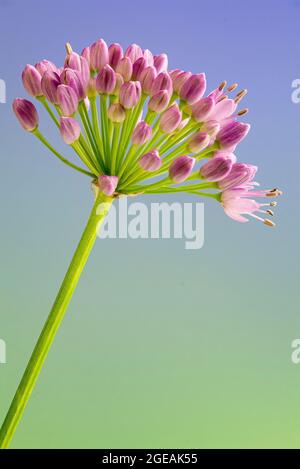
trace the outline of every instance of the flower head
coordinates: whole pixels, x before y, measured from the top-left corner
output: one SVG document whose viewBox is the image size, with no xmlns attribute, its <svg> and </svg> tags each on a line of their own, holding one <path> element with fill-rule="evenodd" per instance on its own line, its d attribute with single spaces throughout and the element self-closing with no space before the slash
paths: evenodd
<svg viewBox="0 0 300 469">
<path fill-rule="evenodd" d="M 73 51 L 70 44 L 66 44 L 67 54 L 62 68 L 47 59 L 24 68 L 22 78 L 25 90 L 43 105 L 58 128 L 64 141 L 71 146 L 88 171 L 81 167 L 69 162 L 55 150 L 38 129 L 38 116 L 35 106 L 27 100 L 16 99 L 13 104 L 14 111 L 23 128 L 31 132 L 63 161 L 79 171 L 92 176 L 99 190 L 109 197 L 115 197 L 121 194 L 128 195 L 154 193 L 184 192 L 217 200 L 223 207 L 226 214 L 238 221 L 247 221 L 249 217 L 261 220 L 267 225 L 274 225 L 271 221 L 262 217 L 261 213 L 273 214 L 271 210 L 261 208 L 271 204 L 256 202 L 257 197 L 275 197 L 282 193 L 278 190 L 257 190 L 257 184 L 254 180 L 257 170 L 256 166 L 246 163 L 238 163 L 234 151 L 250 130 L 250 125 L 239 120 L 247 113 L 248 109 L 237 110 L 247 91 L 243 89 L 236 93 L 237 83 L 227 86 L 225 81 L 206 94 L 206 77 L 204 73 L 194 73 L 180 69 L 168 70 L 168 56 L 163 53 L 155 55 L 148 49 L 143 50 L 138 44 L 131 44 L 125 50 L 118 42 L 108 46 L 102 38 L 83 49 L 81 54 Z"/>
</svg>

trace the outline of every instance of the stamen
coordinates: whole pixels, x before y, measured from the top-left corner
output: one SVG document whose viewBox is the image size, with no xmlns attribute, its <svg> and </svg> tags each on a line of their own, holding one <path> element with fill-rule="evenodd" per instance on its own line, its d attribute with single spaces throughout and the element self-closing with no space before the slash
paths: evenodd
<svg viewBox="0 0 300 469">
<path fill-rule="evenodd" d="M 276 188 L 275 188 L 271 190 L 266 193 L 266 196 L 269 197 L 276 197 L 282 195 L 282 191 Z"/>
<path fill-rule="evenodd" d="M 275 223 L 270 220 L 266 219 L 264 220 L 264 224 L 271 227 L 275 227 L 276 226 Z"/>
<path fill-rule="evenodd" d="M 249 109 L 247 108 L 245 108 L 241 110 L 236 114 L 239 116 L 246 115 L 249 111 Z"/>
<path fill-rule="evenodd" d="M 248 91 L 245 89 L 244 89 L 240 91 L 236 96 L 234 100 L 237 103 L 239 103 L 246 95 Z"/>
<path fill-rule="evenodd" d="M 227 83 L 227 81 L 225 80 L 219 85 L 218 89 L 221 91 L 226 87 Z"/>
<path fill-rule="evenodd" d="M 229 92 L 233 91 L 234 90 L 238 87 L 238 83 L 234 83 L 228 87 L 227 90 Z"/>
<path fill-rule="evenodd" d="M 68 41 L 65 46 L 65 48 L 67 52 L 67 54 L 71 54 L 73 51 L 73 50 L 71 45 Z"/>
<path fill-rule="evenodd" d="M 220 97 L 217 101 L 217 103 L 218 103 L 226 99 L 228 99 L 228 96 L 226 95 L 224 95 Z"/>
<path fill-rule="evenodd" d="M 266 209 L 266 213 L 272 216 L 274 216 L 274 212 L 272 210 L 268 209 L 267 211 Z"/>
<path fill-rule="evenodd" d="M 276 201 L 272 201 L 269 205 L 275 207 L 273 206 L 277 206 L 278 203 Z"/>
</svg>

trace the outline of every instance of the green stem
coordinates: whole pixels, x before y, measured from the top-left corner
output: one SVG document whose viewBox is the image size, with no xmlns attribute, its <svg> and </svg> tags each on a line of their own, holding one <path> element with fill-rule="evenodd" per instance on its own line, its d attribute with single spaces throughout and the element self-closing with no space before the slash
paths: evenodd
<svg viewBox="0 0 300 469">
<path fill-rule="evenodd" d="M 109 208 L 113 199 L 99 195 L 94 204 L 90 217 L 74 255 L 55 301 L 53 306 L 32 354 L 3 424 L 0 431 L 0 448 L 7 448 L 13 436 L 24 411 L 49 351 L 66 311 L 89 255 L 96 239 L 97 232 L 103 222 Z M 98 210 L 99 204 L 103 204 L 106 210 Z"/>
<path fill-rule="evenodd" d="M 101 133 L 99 123 L 99 117 L 97 105 L 97 97 L 92 97 L 94 98 L 90 98 L 91 108 L 93 126 L 96 139 L 101 155 L 102 161 L 104 165 L 104 151 L 103 142 L 101 138 Z"/>
<path fill-rule="evenodd" d="M 33 133 L 52 153 L 64 163 L 69 166 L 78 171 L 88 176 L 94 177 L 95 175 L 96 174 L 87 171 L 82 168 L 81 168 L 69 161 L 56 151 L 46 139 L 40 132 L 37 128 Z"/>
</svg>

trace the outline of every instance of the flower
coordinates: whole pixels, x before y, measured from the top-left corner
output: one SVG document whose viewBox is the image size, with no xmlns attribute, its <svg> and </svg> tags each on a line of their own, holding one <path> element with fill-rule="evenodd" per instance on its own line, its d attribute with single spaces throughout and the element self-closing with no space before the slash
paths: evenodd
<svg viewBox="0 0 300 469">
<path fill-rule="evenodd" d="M 38 114 L 33 104 L 26 100 L 19 99 L 14 102 L 14 111 L 22 126 L 36 136 L 60 159 L 78 171 L 92 176 L 105 195 L 115 196 L 117 187 L 119 194 L 129 195 L 136 194 L 182 192 L 212 198 L 221 203 L 226 214 L 240 222 L 247 214 L 257 218 L 262 205 L 255 201 L 256 197 L 280 196 L 281 191 L 258 191 L 254 179 L 257 169 L 254 165 L 238 162 L 234 151 L 250 130 L 250 125 L 240 120 L 248 112 L 247 108 L 239 110 L 238 106 L 247 93 L 245 89 L 238 91 L 236 82 L 229 86 L 225 81 L 206 94 L 206 77 L 204 73 L 194 73 L 180 69 L 168 70 L 168 56 L 162 52 L 155 55 L 148 49 L 143 50 L 138 44 L 131 44 L 125 49 L 118 43 L 107 45 L 103 39 L 99 39 L 92 44 L 85 47 L 80 54 L 72 50 L 70 44 L 66 44 L 67 54 L 62 67 L 48 60 L 39 61 L 35 66 L 27 65 L 22 74 L 23 83 L 26 91 L 43 105 L 58 128 L 64 141 L 71 146 L 87 170 L 71 163 L 54 149 L 38 129 Z"/>
</svg>

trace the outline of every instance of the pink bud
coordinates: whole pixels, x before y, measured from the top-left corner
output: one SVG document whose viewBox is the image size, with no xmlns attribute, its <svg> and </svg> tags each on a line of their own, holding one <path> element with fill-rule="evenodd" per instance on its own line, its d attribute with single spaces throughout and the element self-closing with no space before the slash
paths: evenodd
<svg viewBox="0 0 300 469">
<path fill-rule="evenodd" d="M 157 76 L 154 81 L 152 86 L 151 93 L 153 95 L 157 94 L 159 91 L 163 90 L 167 90 L 170 95 L 172 94 L 173 90 L 172 80 L 168 73 L 166 72 L 162 72 L 157 75 Z"/>
<path fill-rule="evenodd" d="M 205 91 L 206 87 L 206 82 L 205 73 L 195 74 L 190 76 L 183 84 L 180 89 L 179 94 L 181 99 L 185 101 L 189 104 L 193 104 L 197 102 L 203 95 Z"/>
<path fill-rule="evenodd" d="M 132 73 L 133 68 L 131 60 L 127 57 L 123 57 L 118 63 L 116 70 L 124 79 L 124 81 L 128 81 L 131 79 Z"/>
<path fill-rule="evenodd" d="M 162 114 L 161 119 L 159 125 L 161 131 L 168 134 L 168 133 L 172 133 L 178 127 L 180 123 L 182 118 L 182 114 L 178 107 L 177 103 L 175 103 L 170 107 Z"/>
<path fill-rule="evenodd" d="M 137 124 L 137 125 L 134 130 L 132 136 L 132 143 L 135 145 L 142 145 L 148 141 L 152 136 L 152 129 L 146 122 L 142 121 Z"/>
<path fill-rule="evenodd" d="M 91 69 L 100 72 L 104 66 L 109 63 L 109 57 L 108 48 L 106 42 L 102 39 L 100 39 L 91 45 L 90 50 L 90 63 Z"/>
<path fill-rule="evenodd" d="M 98 93 L 105 94 L 112 94 L 115 88 L 116 84 L 116 74 L 112 67 L 108 65 L 105 65 L 102 69 L 98 75 L 96 79 L 96 88 L 98 92 Z"/>
<path fill-rule="evenodd" d="M 131 61 L 133 63 L 139 58 L 143 56 L 143 53 L 141 47 L 135 44 L 131 44 L 127 49 L 125 53 L 125 56 L 128 57 Z"/>
<path fill-rule="evenodd" d="M 192 116 L 196 122 L 203 122 L 209 115 L 213 109 L 214 105 L 214 101 L 212 97 L 207 97 L 201 99 L 194 104 L 193 103 L 192 110 Z"/>
<path fill-rule="evenodd" d="M 237 122 L 231 122 L 224 126 L 219 132 L 216 137 L 219 142 L 221 149 L 230 149 L 237 145 L 240 141 L 244 139 L 248 133 L 250 129 L 250 125 L 245 123 Z"/>
<path fill-rule="evenodd" d="M 37 111 L 34 105 L 29 101 L 25 99 L 17 98 L 13 102 L 13 110 L 19 122 L 23 128 L 27 131 L 32 132 L 37 128 L 39 123 L 39 119 Z"/>
<path fill-rule="evenodd" d="M 55 64 L 50 61 L 46 60 L 43 60 L 34 65 L 36 66 L 35 67 L 41 75 L 42 76 L 47 71 L 58 73 L 58 69 Z"/>
<path fill-rule="evenodd" d="M 178 183 L 180 183 L 186 180 L 190 175 L 196 162 L 197 161 L 193 158 L 187 155 L 183 155 L 175 159 L 171 164 L 169 168 L 169 175 L 173 182 Z"/>
<path fill-rule="evenodd" d="M 148 105 L 148 108 L 152 111 L 159 113 L 163 112 L 167 107 L 169 103 L 170 99 L 170 96 L 167 90 L 162 90 L 150 98 Z"/>
<path fill-rule="evenodd" d="M 157 75 L 156 69 L 152 66 L 147 66 L 142 72 L 139 79 L 144 93 L 149 94 L 151 93 L 152 87 L 155 79 Z"/>
<path fill-rule="evenodd" d="M 85 88 L 83 81 L 79 72 L 75 70 L 67 68 L 65 69 L 64 69 L 61 75 L 61 80 L 64 84 L 68 85 L 73 88 L 76 93 L 80 102 L 82 100 L 86 97 L 86 91 L 88 84 L 88 82 Z"/>
<path fill-rule="evenodd" d="M 215 181 L 213 182 L 219 181 L 223 179 L 230 173 L 232 166 L 232 162 L 230 158 L 218 156 L 211 159 L 201 167 L 200 172 L 199 170 L 200 177 L 208 181 Z"/>
<path fill-rule="evenodd" d="M 80 56 L 79 54 L 75 52 L 71 52 L 70 54 L 67 54 L 64 64 L 65 69 L 66 68 L 70 68 L 76 70 L 81 71 L 81 65 Z"/>
<path fill-rule="evenodd" d="M 152 52 L 148 49 L 145 49 L 143 53 L 143 57 L 145 58 L 146 62 L 146 66 L 153 66 L 154 64 L 154 60 Z"/>
<path fill-rule="evenodd" d="M 222 121 L 222 120 L 227 118 L 231 116 L 235 111 L 237 107 L 237 103 L 234 100 L 230 99 L 224 99 L 221 101 L 216 103 L 214 107 L 209 115 L 209 119 L 212 120 Z"/>
<path fill-rule="evenodd" d="M 117 123 L 121 123 L 125 120 L 126 116 L 126 112 L 122 105 L 118 103 L 114 103 L 109 107 L 108 112 L 108 116 L 111 121 Z"/>
<path fill-rule="evenodd" d="M 146 61 L 147 60 L 143 57 L 141 57 L 133 64 L 132 75 L 132 79 L 135 80 L 139 80 L 141 75 L 143 71 L 146 67 L 147 66 Z"/>
<path fill-rule="evenodd" d="M 146 171 L 151 172 L 156 171 L 161 168 L 162 162 L 162 161 L 157 150 L 153 150 L 145 154 L 140 158 L 139 163 L 140 167 Z"/>
<path fill-rule="evenodd" d="M 231 152 L 227 151 L 217 150 L 219 151 L 214 152 L 213 157 L 227 157 L 225 158 L 230 159 L 233 164 L 237 162 L 237 158 L 235 154 Z"/>
<path fill-rule="evenodd" d="M 210 120 L 206 122 L 201 126 L 201 131 L 208 133 L 210 137 L 214 138 L 218 133 L 220 129 L 220 123 L 214 120 Z"/>
<path fill-rule="evenodd" d="M 73 115 L 77 110 L 78 106 L 78 98 L 76 92 L 70 86 L 66 85 L 59 85 L 57 89 L 57 100 L 63 115 L 68 117 Z"/>
<path fill-rule="evenodd" d="M 130 109 L 136 106 L 136 105 L 140 99 L 141 95 L 141 87 L 139 82 L 128 81 L 130 82 L 126 82 L 121 86 L 119 100 L 125 109 Z"/>
<path fill-rule="evenodd" d="M 175 92 L 179 93 L 180 90 L 183 85 L 191 76 L 192 75 L 191 72 L 186 72 L 179 69 L 178 69 L 171 71 L 170 74 L 173 84 L 173 88 Z"/>
<path fill-rule="evenodd" d="M 108 49 L 109 59 L 109 64 L 115 71 L 119 62 L 123 56 L 123 50 L 119 43 L 113 43 L 115 44 L 111 44 Z"/>
<path fill-rule="evenodd" d="M 168 68 L 168 59 L 167 55 L 163 53 L 164 54 L 162 54 L 155 56 L 154 57 L 154 66 L 156 69 L 158 74 L 162 72 L 166 72 Z"/>
<path fill-rule="evenodd" d="M 188 150 L 194 153 L 200 152 L 208 146 L 210 142 L 210 136 L 205 132 L 200 131 L 200 132 L 195 133 L 190 139 L 187 146 Z"/>
<path fill-rule="evenodd" d="M 238 187 L 249 182 L 253 179 L 255 175 L 257 170 L 257 166 L 241 163 L 234 163 L 230 172 L 225 178 L 220 181 L 218 185 L 221 190 L 231 189 L 235 187 Z"/>
<path fill-rule="evenodd" d="M 116 176 L 100 175 L 98 179 L 98 183 L 100 191 L 104 193 L 105 195 L 109 196 L 113 195 L 117 187 L 119 178 Z"/>
<path fill-rule="evenodd" d="M 85 58 L 88 63 L 89 67 L 90 65 L 90 47 L 87 47 L 83 49 L 81 53 L 81 56 Z"/>
<path fill-rule="evenodd" d="M 60 132 L 63 139 L 66 144 L 71 145 L 79 139 L 81 133 L 81 129 L 79 124 L 74 118 L 70 117 L 61 117 L 60 120 Z"/>
<path fill-rule="evenodd" d="M 116 73 L 116 83 L 115 88 L 112 94 L 116 96 L 118 96 L 122 85 L 124 82 L 123 76 L 118 73 Z"/>
<path fill-rule="evenodd" d="M 42 93 L 41 84 L 41 75 L 37 69 L 33 66 L 31 65 L 27 65 L 24 70 L 22 74 L 22 79 L 24 87 L 29 94 L 34 97 L 40 96 L 44 93 Z"/>
<path fill-rule="evenodd" d="M 60 84 L 61 84 L 60 77 L 55 72 L 51 72 L 47 71 L 43 74 L 41 82 L 41 88 L 44 95 L 50 102 L 54 104 L 58 104 L 57 99 L 57 89 Z"/>
</svg>

